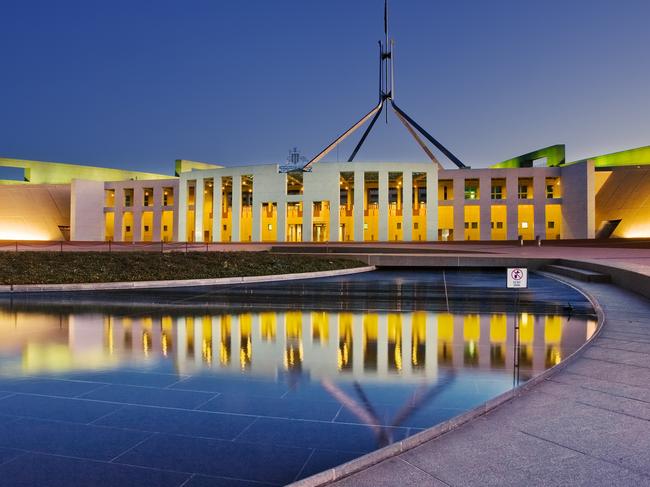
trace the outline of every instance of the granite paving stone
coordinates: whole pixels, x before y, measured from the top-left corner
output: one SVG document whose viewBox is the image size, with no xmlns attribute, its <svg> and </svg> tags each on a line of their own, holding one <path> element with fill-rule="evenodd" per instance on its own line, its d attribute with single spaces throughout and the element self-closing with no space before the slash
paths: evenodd
<svg viewBox="0 0 650 487">
<path fill-rule="evenodd" d="M 83 423 L 91 422 L 118 409 L 119 405 L 77 399 L 32 395 L 16 394 L 0 400 L 0 414 L 38 418 Z"/>
<path fill-rule="evenodd" d="M 279 398 L 240 394 L 221 394 L 198 408 L 199 410 L 247 414 L 259 416 L 280 417 L 292 419 L 306 419 L 328 421 L 333 420 L 341 408 L 340 404 L 332 401 L 297 400 L 291 397 Z"/>
<path fill-rule="evenodd" d="M 307 448 L 319 448 L 369 452 L 385 444 L 380 437 L 381 432 L 392 437 L 393 441 L 398 441 L 406 436 L 407 430 L 403 428 L 382 428 L 379 432 L 377 427 L 326 422 L 261 418 L 236 439 L 238 441 L 245 442 L 297 446 Z"/>
<path fill-rule="evenodd" d="M 239 443 L 214 439 L 195 438 L 162 434 L 156 434 L 119 457 L 116 462 L 126 464 L 173 470 L 183 472 L 190 472 L 213 476 L 231 477 L 237 479 L 285 484 L 291 482 L 299 472 L 311 453 L 310 449 L 276 445 L 263 445 L 247 443 Z"/>
<path fill-rule="evenodd" d="M 0 379 L 0 390 L 5 391 L 67 397 L 74 397 L 91 391 L 103 385 L 100 383 L 66 380 L 25 378 L 23 379 Z"/>
<path fill-rule="evenodd" d="M 192 409 L 201 405 L 215 397 L 214 393 L 168 389 L 148 387 L 121 385 L 109 385 L 105 387 L 97 389 L 83 396 L 84 399 L 90 399 L 128 404 L 146 405 Z"/>
<path fill-rule="evenodd" d="M 449 485 L 399 458 L 394 458 L 371 467 L 367 471 L 368 475 L 354 475 L 340 481 L 337 485 L 344 487 L 387 487 L 392 486 L 415 487 L 440 487 Z"/>
<path fill-rule="evenodd" d="M 0 486 L 13 487 L 31 487 L 35 486 L 60 487 L 76 486 L 99 487 L 179 487 L 189 478 L 189 474 L 179 473 L 150 469 L 50 455 L 32 453 L 28 453 L 0 466 Z"/>
<path fill-rule="evenodd" d="M 252 416 L 183 410 L 157 407 L 133 406 L 126 406 L 94 423 L 98 425 L 139 430 L 142 431 L 168 433 L 211 438 L 233 439 L 238 435 L 248 426 L 254 422 L 256 418 Z"/>
<path fill-rule="evenodd" d="M 71 423 L 30 419 L 19 419 L 14 422 L 0 425 L 0 447 L 13 448 L 38 452 L 101 460 L 109 460 L 147 438 L 150 434 L 140 432 Z"/>
</svg>

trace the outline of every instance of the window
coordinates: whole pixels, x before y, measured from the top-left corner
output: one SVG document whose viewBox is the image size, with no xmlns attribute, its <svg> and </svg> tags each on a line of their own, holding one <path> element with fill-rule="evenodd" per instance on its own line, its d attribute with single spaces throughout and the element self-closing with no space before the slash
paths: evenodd
<svg viewBox="0 0 650 487">
<path fill-rule="evenodd" d="M 528 227 L 528 222 L 525 222 L 525 221 L 521 223 L 521 228 L 523 229 L 527 229 Z"/>
<path fill-rule="evenodd" d="M 131 230 L 131 226 L 127 225 L 126 227 L 125 225 L 125 230 L 126 232 L 130 232 Z"/>
<path fill-rule="evenodd" d="M 148 232 L 150 227 L 147 225 L 144 226 L 144 231 L 147 232 Z"/>
<path fill-rule="evenodd" d="M 443 200 L 448 200 L 448 189 L 446 185 L 444 186 L 443 187 Z"/>
<path fill-rule="evenodd" d="M 163 188 L 163 205 L 166 206 L 170 206 L 174 204 L 174 194 L 173 187 L 167 187 Z"/>
<path fill-rule="evenodd" d="M 168 226 L 166 225 L 163 226 L 163 231 L 167 231 L 168 230 Z"/>
<path fill-rule="evenodd" d="M 270 231 L 274 228 L 273 227 L 272 224 L 268 224 L 267 226 L 267 230 Z"/>
<path fill-rule="evenodd" d="M 503 227 L 503 222 L 500 222 L 500 221 L 496 223 L 497 230 L 498 229 L 502 229 Z"/>
<path fill-rule="evenodd" d="M 480 196 L 479 191 L 479 179 L 465 179 L 465 199 L 474 200 L 479 199 Z"/>
<path fill-rule="evenodd" d="M 469 229 L 469 222 L 464 222 L 464 227 L 465 229 Z"/>
<path fill-rule="evenodd" d="M 478 222 L 471 222 L 471 228 L 473 229 L 477 229 L 478 227 Z"/>
<path fill-rule="evenodd" d="M 495 186 L 493 185 L 491 189 L 491 199 L 495 200 L 499 200 L 503 199 L 503 197 L 502 186 Z"/>
<path fill-rule="evenodd" d="M 416 231 L 419 227 L 419 223 L 418 222 L 414 222 L 414 228 Z"/>
<path fill-rule="evenodd" d="M 396 225 L 396 227 L 398 230 L 402 228 L 402 226 L 401 222 L 398 222 Z"/>
<path fill-rule="evenodd" d="M 153 205 L 153 188 L 144 188 L 143 206 L 147 207 Z"/>
<path fill-rule="evenodd" d="M 550 229 L 554 229 L 555 227 L 555 222 L 553 221 L 548 221 L 547 226 Z"/>
<path fill-rule="evenodd" d="M 521 199 L 528 199 L 528 186 L 526 185 L 519 185 L 518 192 L 518 198 Z"/>
<path fill-rule="evenodd" d="M 554 189 L 553 185 L 547 185 L 546 188 L 547 198 L 554 198 Z"/>
<path fill-rule="evenodd" d="M 124 189 L 124 206 L 127 207 L 131 207 L 133 204 L 133 189 Z"/>
<path fill-rule="evenodd" d="M 494 229 L 495 225 L 495 222 L 491 222 L 491 229 Z"/>
</svg>

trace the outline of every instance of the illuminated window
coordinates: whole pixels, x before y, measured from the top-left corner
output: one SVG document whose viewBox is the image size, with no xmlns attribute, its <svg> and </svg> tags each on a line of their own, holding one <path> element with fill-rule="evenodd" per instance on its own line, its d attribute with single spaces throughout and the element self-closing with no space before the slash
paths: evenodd
<svg viewBox="0 0 650 487">
<path fill-rule="evenodd" d="M 522 222 L 521 224 L 521 228 L 526 229 L 528 228 L 528 222 Z"/>
</svg>

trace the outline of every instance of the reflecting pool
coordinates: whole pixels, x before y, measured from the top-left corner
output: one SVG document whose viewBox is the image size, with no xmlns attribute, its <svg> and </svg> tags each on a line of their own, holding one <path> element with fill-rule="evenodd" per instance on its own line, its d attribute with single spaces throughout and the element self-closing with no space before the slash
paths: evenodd
<svg viewBox="0 0 650 487">
<path fill-rule="evenodd" d="M 474 271 L 457 273 L 385 271 L 362 276 L 209 290 L 173 290 L 158 293 L 0 297 L 0 480 L 14 486 L 19 481 L 52 485 L 130 485 L 282 485 L 349 460 L 462 413 L 561 362 L 595 332 L 596 320 L 587 301 L 575 290 L 539 276 L 531 276 L 531 286 L 515 309 L 513 295 L 499 290 L 500 274 Z"/>
</svg>

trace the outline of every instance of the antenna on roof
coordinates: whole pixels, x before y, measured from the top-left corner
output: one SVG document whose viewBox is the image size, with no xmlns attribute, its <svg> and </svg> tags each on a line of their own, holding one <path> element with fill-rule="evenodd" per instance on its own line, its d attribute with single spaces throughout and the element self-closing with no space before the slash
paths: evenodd
<svg viewBox="0 0 650 487">
<path fill-rule="evenodd" d="M 385 35 L 384 42 L 379 41 L 379 99 L 378 104 L 307 163 L 303 167 L 303 171 L 309 171 L 312 165 L 321 160 L 344 140 L 362 126 L 366 121 L 371 120 L 349 158 L 347 162 L 352 162 L 361 148 L 379 116 L 384 109 L 389 103 L 393 111 L 432 162 L 442 168 L 438 160 L 418 134 L 422 136 L 432 144 L 459 168 L 469 168 L 463 162 L 425 130 L 396 105 L 395 101 L 394 67 L 394 40 L 389 38 L 388 5 L 388 0 L 384 0 L 384 31 Z M 388 110 L 386 110 L 386 124 L 388 121 Z"/>
</svg>

